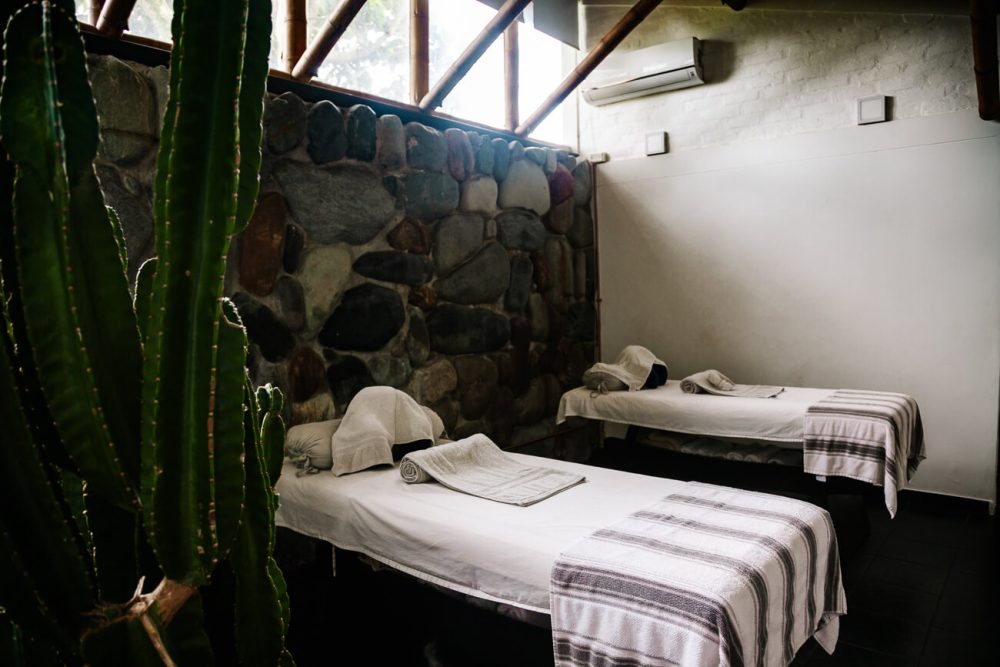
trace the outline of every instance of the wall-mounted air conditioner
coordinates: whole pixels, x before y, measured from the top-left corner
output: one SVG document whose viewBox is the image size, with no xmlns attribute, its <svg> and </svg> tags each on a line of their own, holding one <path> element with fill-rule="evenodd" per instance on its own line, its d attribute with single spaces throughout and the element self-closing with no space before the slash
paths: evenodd
<svg viewBox="0 0 1000 667">
<path fill-rule="evenodd" d="M 588 103 L 597 106 L 661 92 L 703 84 L 704 80 L 701 64 L 701 41 L 692 37 L 620 54 L 612 53 L 582 84 L 582 95 Z"/>
</svg>

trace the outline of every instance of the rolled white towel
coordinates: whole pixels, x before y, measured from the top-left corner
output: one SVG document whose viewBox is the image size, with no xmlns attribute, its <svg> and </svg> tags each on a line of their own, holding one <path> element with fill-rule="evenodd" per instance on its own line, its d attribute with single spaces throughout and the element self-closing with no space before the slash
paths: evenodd
<svg viewBox="0 0 1000 667">
<path fill-rule="evenodd" d="M 734 383 L 719 371 L 710 369 L 688 376 L 681 381 L 681 388 L 683 392 L 692 394 L 703 393 L 720 396 L 748 397 L 753 398 L 771 398 L 785 391 L 783 387 L 764 385 L 746 385 Z"/>
<path fill-rule="evenodd" d="M 426 472 L 415 462 L 407 455 L 400 461 L 399 470 L 403 481 L 409 484 L 418 483 L 423 483 L 435 480 L 434 478 Z"/>
</svg>

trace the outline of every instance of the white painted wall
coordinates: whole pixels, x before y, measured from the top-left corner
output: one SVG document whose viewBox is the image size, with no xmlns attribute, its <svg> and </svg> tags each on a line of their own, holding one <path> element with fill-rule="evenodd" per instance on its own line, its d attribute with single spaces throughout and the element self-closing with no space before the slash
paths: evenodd
<svg viewBox="0 0 1000 667">
<path fill-rule="evenodd" d="M 921 407 L 930 452 L 913 485 L 924 490 L 994 500 L 1000 372 L 1000 127 L 966 111 L 691 150 L 652 158 L 614 160 L 597 168 L 602 354 L 607 360 L 628 343 L 644 344 L 668 362 L 674 379 L 705 368 L 717 368 L 738 382 L 901 391 L 915 396 Z"/>
<path fill-rule="evenodd" d="M 614 158 L 644 155 L 644 134 L 656 131 L 668 131 L 671 152 L 853 126 L 857 97 L 879 94 L 893 97 L 893 118 L 905 119 L 976 108 L 976 97 L 967 3 L 956 3 L 957 15 L 907 14 L 873 11 L 886 3 L 872 2 L 870 13 L 757 9 L 754 2 L 738 13 L 716 2 L 710 7 L 676 7 L 663 5 L 652 13 L 617 49 L 627 51 L 691 36 L 703 39 L 706 84 L 600 107 L 579 102 L 579 145 L 582 153 L 607 152 Z M 585 5 L 586 47 L 592 46 L 625 12 L 626 6 L 605 7 Z M 802 1 L 786 5 L 805 8 L 838 4 Z"/>
</svg>

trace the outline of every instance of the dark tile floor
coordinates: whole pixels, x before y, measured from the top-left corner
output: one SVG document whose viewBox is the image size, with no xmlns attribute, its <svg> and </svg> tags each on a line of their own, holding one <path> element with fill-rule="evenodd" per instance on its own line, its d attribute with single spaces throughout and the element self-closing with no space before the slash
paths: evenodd
<svg viewBox="0 0 1000 667">
<path fill-rule="evenodd" d="M 996 520 L 986 514 L 985 504 L 913 492 L 902 493 L 897 518 L 890 521 L 878 491 L 866 494 L 854 509 L 867 517 L 870 531 L 866 539 L 855 528 L 857 515 L 844 522 L 842 548 L 849 613 L 842 620 L 839 645 L 832 657 L 810 640 L 800 651 L 792 665 L 887 666 L 968 666 L 1000 664 Z M 338 577 L 330 577 L 329 548 L 300 542 L 299 554 L 287 544 L 296 540 L 287 530 L 279 540 L 292 602 L 292 618 L 288 642 L 300 666 L 342 664 L 460 666 L 552 665 L 548 631 L 468 606 L 391 571 L 373 572 L 351 557 L 338 555 Z M 614 460 L 598 459 L 594 462 L 621 468 Z M 688 478 L 672 468 L 675 478 Z M 723 477 L 717 483 L 733 482 Z"/>
</svg>

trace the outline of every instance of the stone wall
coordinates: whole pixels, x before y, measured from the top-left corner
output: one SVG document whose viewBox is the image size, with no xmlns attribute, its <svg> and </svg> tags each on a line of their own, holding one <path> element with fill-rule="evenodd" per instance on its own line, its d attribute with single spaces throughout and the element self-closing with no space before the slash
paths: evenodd
<svg viewBox="0 0 1000 667">
<path fill-rule="evenodd" d="M 530 452 L 584 459 L 596 434 L 592 428 L 557 437 L 553 419 L 561 392 L 578 384 L 581 373 L 595 359 L 595 265 L 590 166 L 565 153 L 456 129 L 438 130 L 390 115 L 378 117 L 367 105 L 341 109 L 327 100 L 311 104 L 288 93 L 266 100 L 262 194 L 252 220 L 232 245 L 226 289 L 238 306 L 251 339 L 251 373 L 256 383 L 273 382 L 285 390 L 291 424 L 337 417 L 360 388 L 377 384 L 398 387 L 439 412 L 452 438 L 483 431 L 505 447 L 531 443 Z M 104 135 L 98 170 L 110 204 L 122 214 L 131 261 L 130 272 L 152 251 L 151 186 L 159 116 L 165 100 L 166 72 L 102 57 L 89 62 Z"/>
<path fill-rule="evenodd" d="M 968 12 L 961 3 L 957 15 L 882 13 L 815 11 L 755 8 L 753 3 L 739 13 L 717 3 L 715 7 L 659 7 L 617 49 L 628 51 L 691 36 L 704 40 L 703 63 L 707 84 L 599 107 L 580 101 L 580 152 L 608 152 L 613 158 L 643 156 L 645 133 L 667 131 L 672 152 L 856 125 L 856 99 L 878 94 L 892 97 L 892 118 L 904 119 L 977 108 Z M 625 7 L 585 7 L 588 49 L 623 14 Z"/>
</svg>

